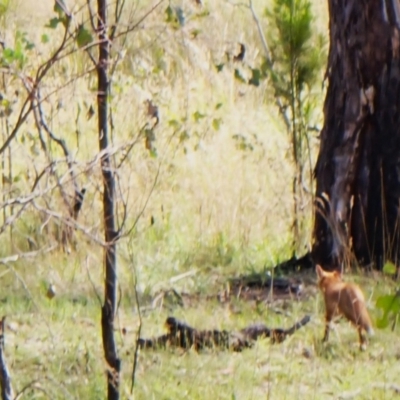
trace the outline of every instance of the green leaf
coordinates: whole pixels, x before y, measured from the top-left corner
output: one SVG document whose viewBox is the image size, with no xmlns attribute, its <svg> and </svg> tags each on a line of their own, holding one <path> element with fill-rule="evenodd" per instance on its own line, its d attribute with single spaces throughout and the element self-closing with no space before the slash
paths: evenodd
<svg viewBox="0 0 400 400">
<path fill-rule="evenodd" d="M 29 50 L 27 51 L 34 49 L 32 48 L 36 48 L 35 47 L 34 43 L 30 42 L 26 40 L 24 40 L 25 46 L 25 50 Z"/>
<path fill-rule="evenodd" d="M 172 119 L 168 121 L 168 125 L 172 127 L 177 128 L 181 125 L 176 119 Z"/>
<path fill-rule="evenodd" d="M 215 111 L 216 110 L 220 109 L 223 105 L 223 103 L 217 103 L 215 107 Z"/>
<path fill-rule="evenodd" d="M 393 263 L 389 262 L 387 262 L 383 267 L 383 272 L 386 274 L 391 275 L 395 275 L 397 271 L 396 267 Z"/>
<path fill-rule="evenodd" d="M 389 324 L 391 319 L 396 318 L 400 313 L 400 292 L 398 292 L 393 295 L 385 295 L 381 296 L 377 299 L 376 304 L 377 308 L 379 308 L 383 311 L 383 315 L 377 322 L 377 328 L 386 328 Z"/>
<path fill-rule="evenodd" d="M 150 154 L 151 158 L 157 158 L 158 154 L 157 153 L 157 149 L 153 147 L 150 151 Z"/>
<path fill-rule="evenodd" d="M 206 117 L 206 115 L 199 112 L 200 111 L 195 111 L 197 112 L 193 113 L 193 120 L 194 118 L 195 122 L 197 122 L 202 119 Z"/>
<path fill-rule="evenodd" d="M 70 15 L 68 14 L 68 10 L 63 0 L 53 0 L 55 1 L 53 10 L 58 14 L 58 20 L 57 25 L 59 21 L 60 22 L 65 26 L 63 27 L 67 27 L 68 23 L 69 18 L 70 20 Z"/>
<path fill-rule="evenodd" d="M 196 39 L 198 35 L 202 32 L 200 29 L 192 29 L 190 32 L 192 39 Z"/>
<path fill-rule="evenodd" d="M 10 48 L 5 48 L 3 51 L 1 61 L 2 65 L 10 66 L 13 63 L 18 63 L 18 64 L 21 68 L 25 60 L 24 53 L 19 49 L 15 50 Z"/>
<path fill-rule="evenodd" d="M 49 36 L 46 34 L 42 34 L 41 38 L 41 42 L 44 43 L 44 44 L 49 42 Z"/>
<path fill-rule="evenodd" d="M 218 131 L 220 128 L 221 123 L 221 119 L 219 118 L 215 118 L 217 119 L 213 119 L 212 124 L 212 125 L 214 129 L 214 130 Z"/>
<path fill-rule="evenodd" d="M 179 137 L 181 143 L 182 142 L 186 141 L 190 137 L 187 131 L 185 130 L 183 131 L 182 131 Z"/>
<path fill-rule="evenodd" d="M 234 77 L 239 81 L 243 83 L 246 83 L 246 81 L 239 70 L 237 69 L 235 69 L 234 72 Z"/>
<path fill-rule="evenodd" d="M 46 28 L 53 29 L 57 28 L 58 24 L 63 21 L 59 18 L 55 17 L 51 19 L 50 20 L 47 25 L 45 25 Z"/>
<path fill-rule="evenodd" d="M 376 325 L 378 329 L 382 329 L 386 328 L 389 324 L 390 322 L 387 315 L 384 315 L 383 317 L 377 320 L 376 321 Z"/>
<path fill-rule="evenodd" d="M 223 69 L 225 64 L 223 63 L 219 63 L 221 64 L 216 64 L 215 66 L 217 70 L 217 72 L 221 72 Z"/>
<path fill-rule="evenodd" d="M 174 11 L 171 6 L 168 6 L 165 12 L 166 14 L 166 22 L 171 23 L 176 22 L 175 14 Z"/>
<path fill-rule="evenodd" d="M 5 48 L 3 51 L 3 59 L 8 62 L 12 62 L 14 59 L 14 50 L 9 48 Z"/>
<path fill-rule="evenodd" d="M 204 11 L 199 13 L 193 16 L 192 19 L 198 19 L 208 17 L 210 15 L 210 11 L 206 10 Z"/>
<path fill-rule="evenodd" d="M 252 76 L 249 81 L 248 83 L 257 87 L 259 86 L 261 78 L 261 73 L 260 69 L 253 69 L 252 67 L 251 72 L 252 70 Z"/>
<path fill-rule="evenodd" d="M 5 108 L 10 106 L 10 101 L 8 99 L 4 98 L 3 97 L 0 103 L 2 107 L 6 107 Z"/>
<path fill-rule="evenodd" d="M 7 12 L 9 8 L 10 2 L 10 0 L 0 0 L 0 16 L 4 16 Z"/>
<path fill-rule="evenodd" d="M 65 4 L 63 0 L 55 0 L 54 5 L 53 11 L 57 13 L 61 17 L 65 15 L 65 8 L 66 10 Z"/>
<path fill-rule="evenodd" d="M 80 48 L 85 46 L 93 42 L 93 37 L 89 31 L 85 28 L 83 24 L 79 25 L 77 34 L 76 39 L 77 43 Z"/>
<path fill-rule="evenodd" d="M 386 311 L 390 310 L 394 301 L 395 297 L 394 295 L 382 295 L 384 296 L 380 296 L 376 301 L 376 307 Z"/>
</svg>

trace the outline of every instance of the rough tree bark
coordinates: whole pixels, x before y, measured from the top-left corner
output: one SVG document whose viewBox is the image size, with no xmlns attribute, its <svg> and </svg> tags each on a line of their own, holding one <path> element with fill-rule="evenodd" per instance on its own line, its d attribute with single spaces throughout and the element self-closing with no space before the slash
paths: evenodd
<svg viewBox="0 0 400 400">
<path fill-rule="evenodd" d="M 108 400 L 119 400 L 120 361 L 118 357 L 114 334 L 114 323 L 117 306 L 117 273 L 116 244 L 117 236 L 115 216 L 115 182 L 112 167 L 112 161 L 107 151 L 109 143 L 108 124 L 108 105 L 109 83 L 108 70 L 110 43 L 107 34 L 107 0 L 97 0 L 98 21 L 97 30 L 99 42 L 99 58 L 97 66 L 98 86 L 97 102 L 98 106 L 98 126 L 100 151 L 104 152 L 101 160 L 101 164 L 104 188 L 103 197 L 103 214 L 106 246 L 105 251 L 105 295 L 101 319 L 103 343 L 105 357 L 108 364 L 107 378 L 108 384 Z"/>
<path fill-rule="evenodd" d="M 327 268 L 340 267 L 343 261 L 356 261 L 363 266 L 373 266 L 380 269 L 386 260 L 398 263 L 400 252 L 399 218 L 400 180 L 400 15 L 399 0 L 380 0 L 370 1 L 348 0 L 329 0 L 330 27 L 330 46 L 327 71 L 328 87 L 324 107 L 325 122 L 321 135 L 319 155 L 315 170 L 317 203 L 314 230 L 313 259 Z"/>
</svg>

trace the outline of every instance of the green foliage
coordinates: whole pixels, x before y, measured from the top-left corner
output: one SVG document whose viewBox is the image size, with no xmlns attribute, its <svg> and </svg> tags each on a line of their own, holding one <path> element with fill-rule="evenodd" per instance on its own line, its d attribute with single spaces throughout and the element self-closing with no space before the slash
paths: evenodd
<svg viewBox="0 0 400 400">
<path fill-rule="evenodd" d="M 53 10 L 58 14 L 61 16 L 65 14 L 65 4 L 63 0 L 55 0 L 54 2 L 54 6 Z"/>
<path fill-rule="evenodd" d="M 184 12 L 180 6 L 172 7 L 170 4 L 166 9 L 165 11 L 166 17 L 166 22 L 170 24 L 175 28 L 178 28 L 184 26 L 186 22 L 186 18 L 185 17 Z"/>
<path fill-rule="evenodd" d="M 252 67 L 243 59 L 238 60 L 233 57 L 234 66 L 233 75 L 236 80 L 243 84 L 259 87 L 262 82 L 267 80 L 273 91 L 274 96 L 291 142 L 291 153 L 295 168 L 293 179 L 291 185 L 294 205 L 293 228 L 294 241 L 297 245 L 298 249 L 303 248 L 306 243 L 301 243 L 301 238 L 308 242 L 305 232 L 307 224 L 305 218 L 306 210 L 312 212 L 312 208 L 308 206 L 311 202 L 304 188 L 308 186 L 308 192 L 312 194 L 312 168 L 310 136 L 310 126 L 315 126 L 314 113 L 319 97 L 315 88 L 316 84 L 322 77 L 322 69 L 326 58 L 325 49 L 325 42 L 323 36 L 317 33 L 313 27 L 314 19 L 311 6 L 311 0 L 274 0 L 272 9 L 265 12 L 269 25 L 268 38 L 269 52 L 258 66 Z M 252 150 L 242 135 L 234 135 L 238 149 L 245 150 Z M 222 62 L 214 65 L 218 73 L 225 68 L 226 63 Z M 227 53 L 228 63 L 232 59 L 231 55 Z"/>
<path fill-rule="evenodd" d="M 307 0 L 275 0 L 275 4 L 272 12 L 266 11 L 267 17 L 274 23 L 277 34 L 270 35 L 270 42 L 273 61 L 273 78 L 280 95 L 286 93 L 286 100 L 290 101 L 292 96 L 298 95 L 296 92 L 303 90 L 304 86 L 311 88 L 319 77 L 322 66 L 325 59 L 323 50 L 324 42 L 323 36 L 319 34 L 315 34 L 312 29 L 313 17 L 311 9 L 311 3 Z"/>
<path fill-rule="evenodd" d="M 0 0 L 0 18 L 5 16 L 7 13 L 9 9 L 10 5 L 10 0 Z"/>
<path fill-rule="evenodd" d="M 249 81 L 249 84 L 258 87 L 262 78 L 262 72 L 260 69 L 256 68 L 251 68 L 252 76 Z"/>
<path fill-rule="evenodd" d="M 254 148 L 253 144 L 249 141 L 245 135 L 241 134 L 235 134 L 231 136 L 236 141 L 236 145 L 237 149 L 244 151 L 252 151 L 255 149 Z"/>
<path fill-rule="evenodd" d="M 395 275 L 397 271 L 397 270 L 396 266 L 392 263 L 387 261 L 383 267 L 383 272 L 388 275 Z"/>
<path fill-rule="evenodd" d="M 264 62 L 260 69 L 263 74 L 269 76 L 280 110 L 280 114 L 285 124 L 291 140 L 292 156 L 295 166 L 295 172 L 292 189 L 295 213 L 293 226 L 294 239 L 300 246 L 299 237 L 303 232 L 301 211 L 307 201 L 303 187 L 307 183 L 312 193 L 312 166 L 310 148 L 309 125 L 316 125 L 312 119 L 312 110 L 315 105 L 315 96 L 313 89 L 316 83 L 322 76 L 321 71 L 325 60 L 324 43 L 323 37 L 315 32 L 313 26 L 314 18 L 312 12 L 310 0 L 274 0 L 272 11 L 266 10 L 265 14 L 269 21 L 272 28 L 269 35 L 269 42 L 271 54 L 271 59 Z M 256 85 L 262 73 L 256 70 L 256 76 L 253 71 L 252 83 Z"/>
<path fill-rule="evenodd" d="M 212 126 L 215 131 L 218 131 L 220 128 L 222 120 L 221 118 L 214 118 L 212 121 Z"/>
<path fill-rule="evenodd" d="M 400 314 L 400 291 L 398 291 L 393 295 L 385 295 L 381 296 L 377 299 L 376 304 L 377 308 L 381 309 L 383 313 L 382 318 L 378 319 L 376 324 L 378 328 L 385 328 L 391 323 L 395 324 Z"/>
<path fill-rule="evenodd" d="M 69 20 L 69 16 L 66 14 L 66 10 L 64 2 L 61 0 L 54 2 L 54 7 L 53 9 L 55 13 L 57 13 L 58 17 L 54 17 L 49 20 L 48 24 L 45 25 L 45 27 L 51 29 L 55 29 L 57 28 L 59 23 L 61 23 L 65 28 L 67 25 Z M 64 8 L 60 6 L 60 4 L 64 4 Z"/>
<path fill-rule="evenodd" d="M 267 70 L 270 74 L 276 95 L 282 99 L 291 112 L 292 123 L 301 122 L 303 115 L 303 105 L 311 94 L 312 87 L 320 78 L 323 65 L 325 61 L 324 42 L 323 36 L 314 32 L 312 25 L 314 19 L 311 8 L 310 0 L 275 0 L 272 12 L 266 10 L 266 15 L 274 28 L 269 36 L 269 40 L 272 57 L 272 66 L 265 62 L 262 68 Z M 307 131 L 303 130 L 298 133 L 305 135 Z M 297 114 L 297 121 L 293 121 Z"/>
<path fill-rule="evenodd" d="M 46 43 L 48 43 L 50 39 L 48 35 L 46 34 L 42 34 L 41 38 L 41 42 L 45 44 Z"/>
<path fill-rule="evenodd" d="M 0 118 L 7 116 L 10 116 L 12 113 L 12 104 L 10 100 L 3 97 L 0 102 Z"/>
<path fill-rule="evenodd" d="M 217 71 L 217 72 L 221 72 L 223 69 L 225 65 L 224 63 L 218 63 L 220 64 L 216 64 L 215 67 Z"/>
<path fill-rule="evenodd" d="M 206 117 L 206 115 L 198 111 L 197 110 L 194 114 L 193 112 L 193 118 L 195 122 L 199 122 L 202 119 Z"/>
<path fill-rule="evenodd" d="M 79 47 L 83 47 L 93 42 L 93 37 L 91 33 L 87 30 L 83 24 L 80 24 L 77 31 L 76 38 L 77 43 Z"/>
<path fill-rule="evenodd" d="M 247 83 L 246 79 L 243 76 L 240 70 L 236 68 L 235 68 L 234 72 L 234 76 L 238 81 L 243 83 Z"/>
<path fill-rule="evenodd" d="M 157 150 L 155 146 L 156 136 L 153 128 L 148 128 L 144 130 L 145 142 L 145 146 L 146 148 L 149 152 L 151 156 L 151 157 L 156 158 L 157 156 Z"/>
<path fill-rule="evenodd" d="M 200 141 L 204 138 L 205 134 L 210 131 L 210 127 L 215 132 L 219 131 L 223 123 L 223 118 L 220 117 L 218 111 L 223 107 L 223 103 L 217 103 L 214 107 L 214 111 L 207 113 L 197 110 L 192 113 L 190 119 L 192 123 L 190 128 L 188 128 L 188 118 L 184 117 L 180 119 L 172 118 L 168 121 L 168 126 L 172 128 L 175 131 L 174 136 L 179 137 L 179 144 L 185 144 L 184 151 L 186 154 L 187 148 L 187 144 L 194 141 L 193 149 L 198 150 Z"/>
<path fill-rule="evenodd" d="M 27 62 L 28 58 L 29 51 L 35 47 L 33 43 L 27 38 L 27 32 L 16 31 L 14 42 L 14 47 L 5 47 L 1 55 L 0 61 L 1 67 L 13 67 L 19 69 L 23 69 Z"/>
</svg>

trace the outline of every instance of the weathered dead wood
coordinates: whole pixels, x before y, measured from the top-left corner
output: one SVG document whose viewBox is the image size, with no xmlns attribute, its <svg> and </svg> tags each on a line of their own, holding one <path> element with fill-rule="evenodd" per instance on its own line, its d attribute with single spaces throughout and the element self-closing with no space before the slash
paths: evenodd
<svg viewBox="0 0 400 400">
<path fill-rule="evenodd" d="M 256 324 L 250 325 L 238 331 L 231 332 L 224 330 L 198 330 L 188 325 L 184 322 L 178 320 L 173 317 L 168 317 L 165 323 L 169 333 L 153 338 L 143 339 L 139 339 L 138 343 L 140 348 L 147 349 L 151 349 L 164 348 L 170 346 L 186 349 L 193 348 L 198 351 L 208 348 L 214 348 L 227 349 L 238 352 L 253 346 L 255 341 L 262 338 L 270 338 L 272 343 L 280 343 L 310 321 L 310 316 L 306 316 L 289 329 L 279 328 L 269 328 L 263 324 Z"/>
</svg>

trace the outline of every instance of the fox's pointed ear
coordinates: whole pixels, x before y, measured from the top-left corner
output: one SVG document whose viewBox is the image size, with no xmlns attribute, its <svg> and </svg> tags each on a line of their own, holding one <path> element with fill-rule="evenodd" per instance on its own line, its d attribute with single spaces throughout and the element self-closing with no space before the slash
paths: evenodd
<svg viewBox="0 0 400 400">
<path fill-rule="evenodd" d="M 341 279 L 342 277 L 342 272 L 337 270 L 336 270 L 332 273 L 334 273 L 334 276 Z"/>
<path fill-rule="evenodd" d="M 318 278 L 322 279 L 320 278 L 324 277 L 325 273 L 324 275 L 324 270 L 322 268 L 319 264 L 316 264 L 316 271 Z"/>
</svg>

